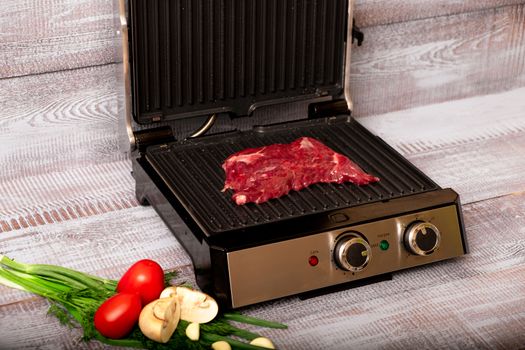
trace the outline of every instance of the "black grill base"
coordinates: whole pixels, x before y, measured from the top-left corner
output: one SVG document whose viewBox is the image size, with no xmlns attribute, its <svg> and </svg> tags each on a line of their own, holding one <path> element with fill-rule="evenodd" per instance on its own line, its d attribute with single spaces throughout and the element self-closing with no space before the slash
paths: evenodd
<svg viewBox="0 0 525 350">
<path fill-rule="evenodd" d="M 389 281 L 393 279 L 393 273 L 386 273 L 380 275 L 367 278 L 337 285 L 319 289 L 316 290 L 298 294 L 299 300 L 305 300 L 324 295 L 341 291 L 364 286 L 377 283 Z"/>
</svg>

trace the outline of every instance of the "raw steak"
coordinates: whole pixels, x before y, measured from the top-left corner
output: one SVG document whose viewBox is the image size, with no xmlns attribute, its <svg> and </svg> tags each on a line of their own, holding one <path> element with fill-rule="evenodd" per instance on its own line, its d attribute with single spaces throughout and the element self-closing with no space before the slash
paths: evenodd
<svg viewBox="0 0 525 350">
<path fill-rule="evenodd" d="M 246 149 L 236 153 L 227 158 L 222 166 L 226 174 L 225 184 L 223 191 L 230 189 L 234 191 L 232 198 L 239 206 L 249 202 L 261 203 L 287 194 L 291 190 L 298 191 L 314 183 L 336 183 L 351 182 L 358 185 L 365 185 L 380 179 L 364 172 L 359 166 L 343 155 L 336 152 L 314 138 L 302 137 L 289 144 L 275 144 L 263 147 Z"/>
</svg>

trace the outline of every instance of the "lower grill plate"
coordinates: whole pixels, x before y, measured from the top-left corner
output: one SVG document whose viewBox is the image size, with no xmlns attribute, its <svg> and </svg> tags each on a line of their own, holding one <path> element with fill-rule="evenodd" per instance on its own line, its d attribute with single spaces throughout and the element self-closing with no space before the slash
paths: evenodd
<svg viewBox="0 0 525 350">
<path fill-rule="evenodd" d="M 206 235 L 213 235 L 232 230 L 243 229 L 259 225 L 380 201 L 388 200 L 414 194 L 439 189 L 437 185 L 398 153 L 351 118 L 341 117 L 318 120 L 304 121 L 256 129 L 252 131 L 228 135 L 212 136 L 162 146 L 150 147 L 147 151 L 146 158 L 166 183 L 191 216 L 201 225 Z M 225 176 L 221 165 L 228 156 L 243 149 L 278 143 L 288 143 L 302 136 L 309 136 L 319 140 L 337 152 L 344 154 L 361 167 L 366 172 L 379 177 L 382 181 L 364 186 L 357 186 L 351 183 L 339 184 L 315 184 L 303 190 L 258 205 L 251 203 L 241 206 L 236 205 L 231 199 L 232 191 L 222 192 Z"/>
</svg>

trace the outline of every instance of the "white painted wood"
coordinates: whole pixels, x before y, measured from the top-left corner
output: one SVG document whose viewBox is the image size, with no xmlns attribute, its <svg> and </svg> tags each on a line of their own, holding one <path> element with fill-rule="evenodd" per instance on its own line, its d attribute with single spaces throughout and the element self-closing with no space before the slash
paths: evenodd
<svg viewBox="0 0 525 350">
<path fill-rule="evenodd" d="M 0 251 L 11 258 L 30 263 L 45 263 L 64 266 L 106 277 L 117 279 L 134 262 L 140 259 L 149 258 L 156 260 L 164 269 L 182 268 L 181 278 L 188 281 L 194 280 L 189 268 L 191 261 L 171 233 L 151 207 L 134 207 L 85 217 L 34 227 L 24 228 L 0 234 Z M 1 288 L 0 304 L 13 303 L 27 297 L 25 292 Z"/>
<path fill-rule="evenodd" d="M 42 73 L 110 63 L 115 62 L 115 42 L 116 34 L 113 26 L 114 16 L 112 0 L 3 0 L 0 4 L 0 78 Z"/>
<path fill-rule="evenodd" d="M 439 149 L 453 147 L 471 142 L 481 142 L 491 139 L 503 139 L 509 136 L 523 133 L 525 129 L 525 88 L 520 88 L 508 92 L 496 94 L 479 96 L 461 100 L 425 106 L 379 115 L 357 118 L 360 122 L 397 149 L 407 156 Z"/>
<path fill-rule="evenodd" d="M 94 164 L 92 166 L 69 170 L 62 172 L 47 173 L 1 182 L 0 189 L 2 204 L 0 208 L 0 233 L 27 227 L 33 227 L 86 217 L 137 206 L 134 189 L 134 181 L 131 175 L 129 160 L 110 163 Z"/>
<path fill-rule="evenodd" d="M 488 96 L 482 96 L 456 101 L 426 106 L 403 111 L 363 118 L 358 120 L 399 151 L 443 187 L 452 187 L 459 192 L 464 203 L 472 202 L 499 196 L 514 192 L 525 191 L 525 118 L 525 88 Z"/>
<path fill-rule="evenodd" d="M 48 0 L 39 1 L 22 0 L 4 0 L 0 5 L 0 63 L 0 78 L 42 73 L 110 63 L 121 58 L 115 57 L 115 32 L 113 24 L 115 13 L 111 0 Z M 470 12 L 491 9 L 523 3 L 523 0 L 472 0 L 466 1 L 444 0 L 435 1 L 425 0 L 396 1 L 374 0 L 357 0 L 356 5 L 356 17 L 361 27 L 367 27 Z"/>
<path fill-rule="evenodd" d="M 0 80 L 0 106 L 2 113 L 0 126 L 0 178 L 0 232 L 31 226 L 38 226 L 136 206 L 128 156 L 118 151 L 117 140 L 118 131 L 115 80 L 115 65 L 55 73 Z"/>
<path fill-rule="evenodd" d="M 430 18 L 460 14 L 496 8 L 511 5 L 522 4 L 524 0 L 465 0 L 461 1 L 449 0 L 435 0 L 431 1 L 425 0 L 356 0 L 355 15 L 358 20 L 358 24 L 363 27 L 392 24 L 393 23 L 406 22 Z"/>
<path fill-rule="evenodd" d="M 0 67 L 0 78 L 56 71 L 110 63 L 120 59 L 115 56 L 115 31 L 113 25 L 115 13 L 111 0 L 46 0 L 42 1 L 18 0 L 4 0 L 0 5 L 0 62 L 4 62 Z M 478 11 L 523 3 L 523 0 L 471 0 L 467 1 L 443 0 L 435 1 L 423 0 L 397 1 L 374 0 L 357 0 L 356 5 L 356 17 L 360 26 L 365 27 L 412 21 L 420 19 Z"/>
<path fill-rule="evenodd" d="M 365 44 L 353 52 L 353 91 L 356 102 L 356 114 L 364 116 L 482 94 L 504 91 L 525 85 L 524 68 L 524 19 L 523 0 L 470 0 L 466 1 L 444 0 L 413 0 L 407 1 L 361 0 L 356 3 L 356 19 L 365 32 Z M 0 2 L 0 79 L 120 62 L 115 45 L 120 45 L 114 28 L 115 12 L 111 0 L 55 0 L 31 1 L 8 0 Z"/>
<path fill-rule="evenodd" d="M 452 187 L 460 194 L 463 204 L 504 195 L 509 193 L 525 191 L 525 179 L 524 175 L 525 165 L 525 134 L 511 135 L 498 140 L 490 140 L 486 142 L 472 143 L 451 148 L 415 155 L 409 159 L 424 171 L 443 187 Z"/>
<path fill-rule="evenodd" d="M 525 86 L 525 17 L 524 4 L 488 10 L 373 27 L 364 28 L 365 40 L 363 46 L 354 48 L 352 56 L 351 84 L 354 103 L 354 115 L 367 116 L 473 96 L 505 91 Z"/>
<path fill-rule="evenodd" d="M 44 172 L 50 173 L 105 162 L 122 160 L 126 158 L 118 152 L 116 137 L 118 132 L 116 90 L 116 74 L 115 65 L 105 66 L 0 80 L 0 142 L 4 147 L 0 147 L 0 164 L 5 164 L 0 169 L 0 177 L 4 181 L 40 174 Z"/>
</svg>

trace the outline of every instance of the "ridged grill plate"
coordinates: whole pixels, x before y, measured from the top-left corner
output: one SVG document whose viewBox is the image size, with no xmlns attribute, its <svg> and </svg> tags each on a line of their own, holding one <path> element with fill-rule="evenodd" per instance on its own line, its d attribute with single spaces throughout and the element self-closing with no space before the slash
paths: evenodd
<svg viewBox="0 0 525 350">
<path fill-rule="evenodd" d="M 247 132 L 211 136 L 149 148 L 146 154 L 147 159 L 191 216 L 210 234 L 249 227 L 294 218 L 301 216 L 360 205 L 438 189 L 437 185 L 398 153 L 351 118 L 340 117 L 335 118 L 287 123 L 282 125 L 266 127 Z M 293 191 L 282 197 L 258 205 L 251 203 L 241 206 L 236 205 L 231 198 L 232 191 L 221 192 L 224 185 L 225 175 L 221 165 L 228 156 L 243 149 L 279 143 L 288 143 L 303 136 L 316 138 L 334 150 L 347 156 L 365 171 L 380 178 L 379 182 L 364 186 L 357 186 L 351 183 L 339 184 L 316 184 L 300 191 Z"/>
<path fill-rule="evenodd" d="M 339 96 L 343 91 L 343 74 L 348 0 L 129 0 L 133 113 L 136 121 L 141 124 L 223 112 L 231 112 L 241 117 L 250 114 L 255 107 L 287 101 L 313 98 L 321 96 Z"/>
</svg>

